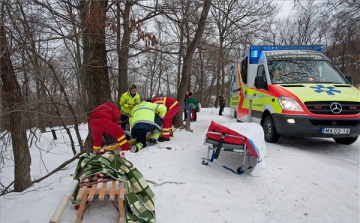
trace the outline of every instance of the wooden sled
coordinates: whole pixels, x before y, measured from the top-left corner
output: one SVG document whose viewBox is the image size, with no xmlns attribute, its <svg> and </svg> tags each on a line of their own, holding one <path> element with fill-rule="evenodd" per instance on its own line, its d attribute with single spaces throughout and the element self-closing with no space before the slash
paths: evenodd
<svg viewBox="0 0 360 223">
<path fill-rule="evenodd" d="M 101 148 L 101 149 L 108 150 L 115 150 L 120 149 L 120 146 L 117 144 L 113 145 L 107 146 Z M 136 139 L 130 139 L 132 140 L 128 140 L 129 147 L 130 147 L 136 144 L 137 143 Z M 149 131 L 146 136 L 146 139 L 147 141 L 150 140 L 151 137 L 151 133 Z M 175 128 L 171 128 L 171 130 L 173 133 L 177 130 Z M 162 132 L 159 137 L 160 139 L 162 136 Z"/>
<path fill-rule="evenodd" d="M 126 192 L 125 186 L 123 182 L 113 180 L 107 182 L 95 184 L 90 188 L 86 186 L 82 186 L 79 190 L 76 200 L 81 201 L 78 211 L 77 217 L 75 223 L 81 223 L 86 206 L 87 201 L 93 201 L 97 197 L 99 201 L 103 201 L 105 196 L 108 195 L 110 201 L 115 201 L 115 195 L 117 195 L 117 199 L 119 212 L 119 223 L 125 223 L 124 204 L 124 199 Z"/>
</svg>

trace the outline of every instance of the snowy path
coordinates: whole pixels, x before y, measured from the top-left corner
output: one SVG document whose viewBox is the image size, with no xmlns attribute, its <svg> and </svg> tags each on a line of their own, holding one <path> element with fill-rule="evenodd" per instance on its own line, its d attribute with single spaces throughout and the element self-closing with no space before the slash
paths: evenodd
<svg viewBox="0 0 360 223">
<path fill-rule="evenodd" d="M 218 109 L 203 109 L 198 115 L 198 121 L 190 124 L 194 132 L 177 131 L 171 141 L 161 143 L 159 147 L 150 147 L 136 154 L 129 154 L 128 159 L 134 163 L 147 179 L 160 183 L 165 181 L 186 182 L 186 184 L 165 184 L 161 186 L 151 186 L 156 196 L 156 205 L 157 223 L 252 223 L 264 222 L 273 223 L 289 222 L 318 223 L 360 223 L 359 192 L 359 154 L 360 140 L 351 146 L 339 145 L 330 139 L 282 137 L 277 144 L 267 144 L 266 168 L 258 178 L 246 174 L 239 176 L 221 167 L 225 165 L 233 169 L 238 167 L 240 155 L 223 151 L 217 160 L 207 166 L 201 165 L 202 157 L 206 156 L 207 148 L 200 137 L 212 120 L 220 123 L 236 121 L 226 115 L 221 117 L 217 115 Z M 0 216 L 0 223 L 29 223 L 48 222 L 71 181 L 71 176 L 77 163 L 72 163 L 67 169 L 56 174 L 22 193 L 12 193 L 0 198 L 1 211 Z M 117 223 L 118 219 L 116 211 L 110 202 L 95 202 L 85 213 L 84 223 Z M 42 154 L 49 169 L 71 157 L 71 152 L 65 143 L 56 142 L 51 154 Z M 34 148 L 32 172 L 35 177 L 41 175 L 40 168 L 44 175 L 44 169 Z M 77 213 L 69 204 L 60 222 L 74 222 Z M 8 166 L 1 171 L 2 182 L 4 176 L 11 179 L 12 169 Z M 49 139 L 43 140 L 44 147 L 52 141 L 49 134 Z M 161 149 L 170 145 L 173 150 Z M 84 128 L 83 135 L 87 134 Z"/>
</svg>

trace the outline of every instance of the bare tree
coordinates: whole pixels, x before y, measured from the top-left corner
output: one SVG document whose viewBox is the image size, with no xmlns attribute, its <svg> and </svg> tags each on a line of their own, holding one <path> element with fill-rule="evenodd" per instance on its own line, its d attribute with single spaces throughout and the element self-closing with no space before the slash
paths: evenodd
<svg viewBox="0 0 360 223">
<path fill-rule="evenodd" d="M 111 99 L 110 85 L 109 80 L 107 61 L 107 56 L 105 39 L 106 17 L 107 5 L 108 7 L 108 1 L 97 1 L 93 0 L 88 4 L 86 0 L 81 0 L 80 5 L 81 9 L 82 25 L 84 27 L 83 36 L 83 41 L 84 45 L 83 49 L 84 61 L 84 75 L 87 80 L 86 84 L 87 84 L 88 108 L 89 112 L 97 106 Z M 85 149 L 88 151 L 92 150 L 92 138 L 90 130 L 85 142 Z"/>
<path fill-rule="evenodd" d="M 126 91 L 128 88 L 128 64 L 130 45 L 131 37 L 130 16 L 130 12 L 131 8 L 134 4 L 134 2 L 132 1 L 126 1 L 123 13 L 123 25 L 122 23 L 123 30 L 123 34 L 121 42 L 121 44 L 118 48 L 119 68 L 119 76 L 118 80 L 119 82 L 118 87 L 119 85 L 118 96 L 119 94 L 118 102 L 120 98 L 122 93 Z M 120 6 L 120 4 L 118 4 L 118 9 Z M 117 31 L 120 32 L 120 30 Z"/>
<path fill-rule="evenodd" d="M 326 5 L 327 9 L 325 12 L 328 19 L 326 24 L 330 24 L 330 27 L 327 26 L 327 34 L 325 38 L 326 44 L 325 53 L 342 72 L 344 74 L 352 77 L 354 85 L 360 87 L 360 75 L 357 74 L 360 67 L 360 14 L 359 16 L 360 4 L 358 1 L 335 1 Z"/>
<path fill-rule="evenodd" d="M 360 84 L 360 78 L 356 71 L 359 69 L 360 35 L 359 26 L 360 17 L 358 12 L 360 8 L 360 4 L 356 1 L 339 0 L 321 3 L 323 2 L 309 1 L 306 5 L 299 1 L 295 1 L 295 9 L 298 11 L 290 17 L 278 22 L 272 29 L 271 35 L 268 35 L 268 42 L 279 45 L 308 45 L 319 44 L 323 45 L 324 52 L 330 59 L 344 74 L 352 77 L 354 86 Z"/>
<path fill-rule="evenodd" d="M 13 146 L 15 169 L 15 176 L 14 185 L 15 191 L 22 191 L 32 185 L 30 173 L 31 158 L 28 145 L 27 143 L 26 130 L 23 124 L 24 116 L 22 111 L 23 109 L 23 96 L 22 98 L 20 87 L 14 72 L 12 63 L 10 59 L 10 49 L 7 43 L 4 21 L 4 9 L 6 3 L 1 3 L 0 28 L 0 66 L 1 78 L 5 99 L 11 112 L 10 115 L 10 130 Z"/>
<path fill-rule="evenodd" d="M 225 67 L 231 60 L 234 61 L 232 52 L 242 39 L 247 39 L 246 36 L 250 36 L 254 37 L 265 31 L 269 29 L 267 21 L 271 21 L 275 13 L 276 7 L 272 2 L 268 0 L 259 2 L 254 0 L 239 1 L 235 0 L 231 0 L 229 1 L 219 1 L 213 3 L 211 19 L 214 21 L 217 33 L 216 38 L 217 40 L 216 45 L 218 49 L 218 53 L 216 72 L 216 96 L 225 94 L 225 86 L 226 76 Z M 215 107 L 218 103 L 218 97 L 216 97 Z M 247 45 L 249 42 L 242 42 L 243 45 Z"/>
<path fill-rule="evenodd" d="M 186 52 L 184 59 L 182 71 L 182 76 L 177 99 L 178 101 L 182 101 L 183 97 L 183 96 L 188 88 L 189 84 L 190 74 L 190 70 L 192 62 L 192 57 L 199 43 L 202 36 L 203 32 L 204 31 L 207 18 L 211 5 L 211 1 L 209 0 L 210 1 L 205 1 L 203 7 L 202 11 L 196 31 L 196 33 L 193 39 L 187 49 Z M 175 127 L 178 127 L 182 125 L 182 113 L 177 113 L 176 117 L 175 118 Z M 181 103 L 180 102 L 181 106 L 180 111 L 182 111 L 184 107 L 182 106 L 185 106 Z"/>
<path fill-rule="evenodd" d="M 158 1 L 156 0 L 153 7 L 143 5 L 139 4 L 142 2 L 130 1 L 125 1 L 124 9 L 121 11 L 121 4 L 117 3 L 117 16 L 122 15 L 122 19 L 123 21 L 122 26 L 123 36 L 122 34 L 121 45 L 117 46 L 119 65 L 119 73 L 118 84 L 119 88 L 118 93 L 118 100 L 121 96 L 126 90 L 127 92 L 129 82 L 128 79 L 128 66 L 129 58 L 133 57 L 138 56 L 150 50 L 149 45 L 153 46 L 157 44 L 157 38 L 149 33 L 143 30 L 142 26 L 144 22 L 152 18 L 156 17 L 159 13 L 157 10 Z M 136 49 L 135 43 L 141 40 L 145 41 L 145 49 L 141 50 L 137 47 L 138 52 L 133 54 L 129 54 L 131 49 Z M 144 12 L 136 17 L 134 14 L 131 17 L 130 13 L 134 5 L 138 5 L 138 10 Z M 118 17 L 117 20 L 118 28 L 117 33 L 118 31 L 117 37 L 119 43 L 120 41 L 120 21 Z M 133 41 L 131 41 L 132 34 L 137 34 Z"/>
</svg>

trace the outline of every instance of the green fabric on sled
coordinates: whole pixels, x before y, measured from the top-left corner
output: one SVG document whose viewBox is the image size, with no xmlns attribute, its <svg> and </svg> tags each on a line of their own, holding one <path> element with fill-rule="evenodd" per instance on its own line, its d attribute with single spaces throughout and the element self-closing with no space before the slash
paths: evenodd
<svg viewBox="0 0 360 223">
<path fill-rule="evenodd" d="M 141 172 L 134 167 L 132 163 L 125 159 L 111 154 L 83 154 L 80 158 L 74 174 L 74 179 L 81 181 L 92 175 L 100 173 L 105 174 L 117 180 L 125 183 L 126 191 L 126 195 L 124 203 L 126 223 L 155 223 L 155 206 L 154 201 L 155 195 L 147 183 Z M 72 196 L 72 203 L 79 204 L 80 202 L 75 200 L 80 186 L 80 183 Z"/>
</svg>

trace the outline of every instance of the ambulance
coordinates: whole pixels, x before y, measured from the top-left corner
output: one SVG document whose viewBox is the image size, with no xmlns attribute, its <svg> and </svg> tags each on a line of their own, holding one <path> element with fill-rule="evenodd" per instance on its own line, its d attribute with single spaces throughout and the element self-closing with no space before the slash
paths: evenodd
<svg viewBox="0 0 360 223">
<path fill-rule="evenodd" d="M 256 122 L 262 126 L 265 134 L 265 141 L 270 142 L 277 142 L 281 135 L 293 136 L 333 138 L 339 144 L 351 144 L 356 141 L 360 133 L 360 90 L 354 87 L 350 83 L 322 52 L 322 47 L 318 45 L 306 46 L 251 46 L 247 53 L 230 67 L 231 84 L 230 89 L 230 109 L 233 116 L 240 122 Z"/>
</svg>

